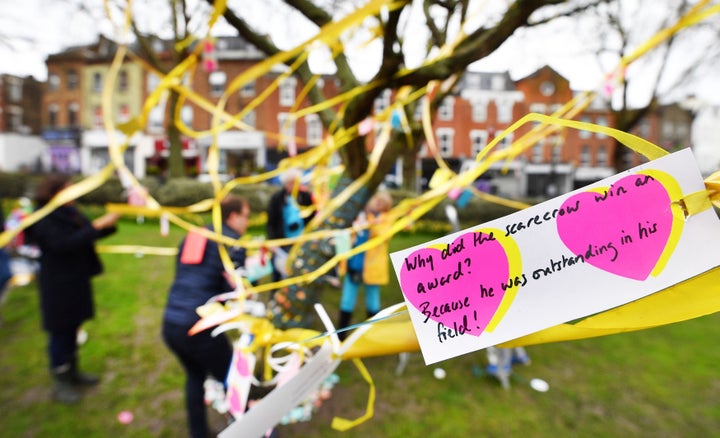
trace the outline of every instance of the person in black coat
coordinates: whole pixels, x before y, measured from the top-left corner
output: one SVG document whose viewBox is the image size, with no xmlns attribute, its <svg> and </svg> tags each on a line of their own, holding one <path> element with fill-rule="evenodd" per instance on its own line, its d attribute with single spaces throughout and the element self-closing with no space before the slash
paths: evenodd
<svg viewBox="0 0 720 438">
<path fill-rule="evenodd" d="M 97 384 L 100 378 L 79 371 L 77 353 L 77 332 L 83 322 L 94 317 L 94 304 L 91 278 L 103 272 L 103 267 L 94 247 L 95 240 L 114 233 L 119 215 L 112 213 L 105 214 L 91 222 L 71 202 L 60 206 L 26 230 L 28 238 L 39 246 L 41 252 L 38 279 L 42 326 L 49 336 L 48 350 L 51 373 L 55 381 L 52 393 L 55 400 L 64 403 L 76 403 L 82 397 L 78 387 Z M 41 182 L 36 193 L 35 204 L 38 209 L 46 205 L 53 197 L 70 184 L 69 177 L 62 175 L 50 175 Z"/>
<path fill-rule="evenodd" d="M 233 286 L 228 282 L 225 269 L 220 256 L 218 243 L 192 231 L 180 244 L 174 279 L 168 297 L 163 316 L 162 335 L 165 343 L 178 359 L 186 373 L 185 392 L 187 416 L 191 437 L 207 438 L 209 430 L 204 399 L 204 384 L 207 377 L 212 375 L 217 381 L 225 382 L 232 358 L 232 348 L 228 340 L 223 336 L 212 337 L 210 329 L 189 336 L 189 331 L 200 319 L 196 309 L 205 304 L 216 295 L 234 290 Z M 249 204 L 240 198 L 230 194 L 221 203 L 221 214 L 223 221 L 222 234 L 232 239 L 239 239 L 247 229 L 250 212 Z M 246 252 L 242 247 L 226 248 L 235 268 L 244 266 Z"/>
</svg>

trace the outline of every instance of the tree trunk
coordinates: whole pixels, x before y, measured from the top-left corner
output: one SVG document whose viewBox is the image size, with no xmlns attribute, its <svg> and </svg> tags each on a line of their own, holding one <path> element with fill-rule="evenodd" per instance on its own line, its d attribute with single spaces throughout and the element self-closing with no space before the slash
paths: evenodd
<svg viewBox="0 0 720 438">
<path fill-rule="evenodd" d="M 175 91 L 171 91 L 170 94 L 168 112 L 168 119 L 170 122 L 167 129 L 167 133 L 169 144 L 168 173 L 168 178 L 181 178 L 185 176 L 185 165 L 182 153 L 182 147 L 181 134 L 174 122 L 179 96 Z"/>
<path fill-rule="evenodd" d="M 270 308 L 275 326 L 284 329 L 296 327 L 308 328 L 314 320 L 315 315 L 314 304 L 320 301 L 322 290 L 326 282 L 321 279 L 307 284 L 301 284 L 284 287 L 275 292 Z M 318 240 L 310 241 L 301 244 L 296 254 L 288 263 L 288 277 L 300 276 L 315 271 L 335 255 L 334 241 L 331 237 Z M 335 211 L 319 228 L 326 229 L 341 229 L 350 227 L 358 214 L 364 207 L 371 193 L 368 187 L 362 187 Z M 333 192 L 333 199 L 352 183 L 353 179 L 343 176 L 339 181 Z"/>
</svg>

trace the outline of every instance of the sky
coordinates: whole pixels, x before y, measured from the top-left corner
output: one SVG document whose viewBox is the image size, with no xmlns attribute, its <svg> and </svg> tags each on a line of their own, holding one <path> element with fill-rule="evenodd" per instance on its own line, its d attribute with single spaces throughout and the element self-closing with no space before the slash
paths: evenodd
<svg viewBox="0 0 720 438">
<path fill-rule="evenodd" d="M 87 0 L 0 0 L 0 72 L 21 76 L 31 75 L 42 82 L 48 78 L 44 60 L 49 54 L 58 53 L 70 46 L 95 43 L 100 32 L 110 36 L 119 34 L 110 21 L 105 19 L 102 9 L 93 12 L 95 18 L 68 7 L 68 3 L 81 3 Z M 538 36 L 510 39 L 495 53 L 471 66 L 469 70 L 497 72 L 507 71 L 516 80 L 526 76 L 544 65 L 549 65 L 569 80 L 572 90 L 597 90 L 602 86 L 604 73 L 600 68 L 597 57 L 584 55 L 590 42 L 577 37 L 571 37 L 561 32 L 546 32 Z M 703 79 L 694 83 L 693 90 L 704 108 L 698 115 L 693 131 L 695 153 L 702 171 L 705 175 L 720 167 L 720 150 L 718 146 L 720 119 L 720 84 L 716 70 L 711 70 Z M 310 38 L 314 30 L 287 27 L 276 36 L 288 47 L 292 46 L 291 38 Z M 353 66 L 372 65 L 362 54 L 355 54 Z M 640 88 L 632 97 L 641 103 L 647 99 Z M 157 17 L 157 13 L 141 14 L 150 23 Z M 605 71 L 616 64 L 616 60 L 610 60 L 605 67 Z M 262 14 L 261 8 L 250 8 L 250 13 Z M 228 0 L 231 4 L 236 1 L 240 8 L 246 0 Z M 260 22 L 272 21 L 266 16 L 257 16 Z M 687 49 L 688 56 L 696 48 L 691 45 Z M 8 35 L 19 37 L 11 40 L 1 38 Z M 500 2 L 488 2 L 484 5 L 496 5 Z M 370 77 L 373 71 L 368 71 L 365 76 Z M 97 4 L 102 5 L 102 0 L 95 0 Z M 263 0 L 270 3 L 279 0 Z M 592 37 L 592 33 L 582 33 Z M 415 59 L 416 64 L 423 59 Z"/>
<path fill-rule="evenodd" d="M 0 0 L 0 35 L 21 36 L 11 41 L 0 39 L 0 72 L 21 76 L 31 75 L 40 80 L 48 78 L 44 60 L 50 54 L 59 52 L 72 45 L 89 44 L 96 41 L 99 31 L 109 35 L 118 35 L 109 20 L 104 19 L 102 8 L 92 11 L 94 18 L 85 13 L 78 13 L 67 3 L 82 3 L 82 0 Z M 512 38 L 494 54 L 471 66 L 471 70 L 500 72 L 508 71 L 513 79 L 522 78 L 544 65 L 549 65 L 568 79 L 573 90 L 592 90 L 601 87 L 604 73 L 600 68 L 597 57 L 582 54 L 587 51 L 588 41 L 559 32 L 545 32 L 538 35 Z M 709 75 L 702 81 L 697 83 L 693 90 L 701 99 L 720 106 L 720 83 L 715 75 Z M 288 40 L 290 35 L 301 38 L 309 38 L 313 33 L 294 28 L 277 35 L 278 38 Z M 631 97 L 640 103 L 647 98 L 639 88 Z M 356 55 L 356 65 L 373 64 Z M 139 15 L 150 20 L 158 16 L 154 13 Z M 604 67 L 607 71 L 616 61 L 611 59 Z M 252 8 L 251 13 L 260 14 L 260 8 Z M 268 17 L 258 17 L 259 20 L 267 21 Z M 368 71 L 367 78 L 373 72 Z"/>
</svg>

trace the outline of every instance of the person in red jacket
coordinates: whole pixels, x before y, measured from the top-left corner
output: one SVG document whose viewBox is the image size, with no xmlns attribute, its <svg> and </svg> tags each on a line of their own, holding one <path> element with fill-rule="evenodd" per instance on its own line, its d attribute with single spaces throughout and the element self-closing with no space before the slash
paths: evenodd
<svg viewBox="0 0 720 438">
<path fill-rule="evenodd" d="M 233 352 L 230 342 L 223 336 L 212 337 L 210 329 L 190 336 L 188 332 L 200 318 L 196 310 L 216 295 L 234 290 L 229 281 L 220 256 L 220 247 L 218 243 L 196 233 L 189 233 L 180 245 L 175 274 L 163 315 L 162 336 L 165 343 L 182 365 L 186 374 L 185 393 L 187 417 L 191 438 L 207 438 L 209 431 L 204 395 L 204 384 L 207 377 L 211 376 L 219 382 L 225 382 Z M 239 239 L 247 228 L 251 209 L 246 201 L 231 194 L 221 201 L 222 235 L 234 239 Z M 228 247 L 228 254 L 235 268 L 244 266 L 246 255 L 244 248 Z"/>
</svg>

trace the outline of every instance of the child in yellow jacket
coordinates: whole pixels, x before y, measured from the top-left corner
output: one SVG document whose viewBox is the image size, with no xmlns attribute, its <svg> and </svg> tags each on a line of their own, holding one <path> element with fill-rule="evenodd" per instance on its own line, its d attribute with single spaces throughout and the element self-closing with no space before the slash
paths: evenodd
<svg viewBox="0 0 720 438">
<path fill-rule="evenodd" d="M 367 317 L 370 318 L 381 310 L 380 287 L 389 283 L 389 240 L 384 240 L 378 245 L 350 258 L 347 263 L 347 272 L 343 281 L 338 329 L 349 327 L 359 291 L 361 284 L 364 289 Z M 392 225 L 387 219 L 386 214 L 392 207 L 392 198 L 388 192 L 377 192 L 368 202 L 365 212 L 365 220 L 369 223 L 369 227 L 358 232 L 355 242 L 355 247 L 379 236 L 383 236 Z M 346 332 L 340 332 L 339 337 L 343 340 L 346 336 Z"/>
</svg>

